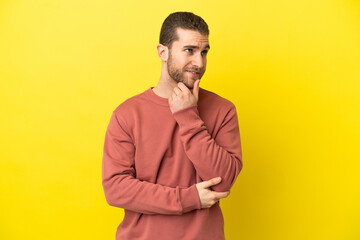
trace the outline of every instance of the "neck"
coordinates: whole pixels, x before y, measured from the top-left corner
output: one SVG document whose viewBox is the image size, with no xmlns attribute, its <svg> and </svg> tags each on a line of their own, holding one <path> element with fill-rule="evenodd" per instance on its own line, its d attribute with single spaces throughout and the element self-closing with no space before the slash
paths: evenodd
<svg viewBox="0 0 360 240">
<path fill-rule="evenodd" d="M 158 83 L 157 86 L 152 89 L 155 94 L 161 97 L 165 98 L 169 98 L 171 95 L 173 91 L 173 90 L 177 85 L 176 81 L 173 80 L 169 75 L 166 68 L 163 65 L 160 78 Z"/>
</svg>

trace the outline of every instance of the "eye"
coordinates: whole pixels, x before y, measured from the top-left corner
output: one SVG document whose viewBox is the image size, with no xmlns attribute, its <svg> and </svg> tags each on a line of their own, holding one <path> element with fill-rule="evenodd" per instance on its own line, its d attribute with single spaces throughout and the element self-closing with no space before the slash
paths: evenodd
<svg viewBox="0 0 360 240">
<path fill-rule="evenodd" d="M 208 52 L 209 51 L 205 50 L 201 52 L 202 56 L 206 56 Z"/>
<path fill-rule="evenodd" d="M 190 53 L 194 52 L 193 51 L 193 49 L 185 49 L 185 52 Z"/>
</svg>

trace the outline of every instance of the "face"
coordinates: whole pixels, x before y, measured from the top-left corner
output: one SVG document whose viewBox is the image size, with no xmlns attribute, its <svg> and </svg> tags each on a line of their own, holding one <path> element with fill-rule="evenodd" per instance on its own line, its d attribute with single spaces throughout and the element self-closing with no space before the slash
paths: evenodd
<svg viewBox="0 0 360 240">
<path fill-rule="evenodd" d="M 192 89 L 196 80 L 201 78 L 205 72 L 206 68 L 207 58 L 207 54 L 210 48 L 209 44 L 208 35 L 203 35 L 197 31 L 191 30 L 187 30 L 178 28 L 177 31 L 178 40 L 173 42 L 171 48 L 169 52 L 167 63 L 167 67 L 168 73 L 171 78 L 178 83 L 183 82 L 188 88 Z"/>
</svg>

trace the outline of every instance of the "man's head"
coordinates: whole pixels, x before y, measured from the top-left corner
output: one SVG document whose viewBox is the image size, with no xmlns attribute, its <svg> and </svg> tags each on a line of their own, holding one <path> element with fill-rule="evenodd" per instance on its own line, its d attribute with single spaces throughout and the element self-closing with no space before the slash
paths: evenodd
<svg viewBox="0 0 360 240">
<path fill-rule="evenodd" d="M 204 20 L 200 17 L 190 12 L 176 12 L 169 15 L 164 21 L 161 29 L 159 43 L 171 49 L 172 43 L 177 40 L 179 37 L 176 30 L 179 28 L 187 30 L 193 30 L 207 36 L 209 35 L 209 31 L 208 26 Z"/>
<path fill-rule="evenodd" d="M 192 89 L 196 79 L 201 79 L 206 69 L 206 60 L 207 53 L 210 48 L 208 38 L 209 33 L 208 26 L 202 18 L 191 13 L 185 12 L 177 12 L 169 15 L 165 20 L 162 27 L 160 35 L 160 43 L 158 46 L 158 53 L 164 64 L 163 66 L 165 69 L 164 74 L 167 74 L 170 78 L 176 82 L 183 82 L 188 88 Z"/>
</svg>

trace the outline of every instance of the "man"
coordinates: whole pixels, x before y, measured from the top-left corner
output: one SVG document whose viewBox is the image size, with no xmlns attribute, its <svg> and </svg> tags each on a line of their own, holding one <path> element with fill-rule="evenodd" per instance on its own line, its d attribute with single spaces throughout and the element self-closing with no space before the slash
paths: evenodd
<svg viewBox="0 0 360 240">
<path fill-rule="evenodd" d="M 194 239 L 199 240 L 224 239 L 223 217 L 218 200 L 228 196 L 229 191 L 242 167 L 240 139 L 236 110 L 231 102 L 211 92 L 199 88 L 199 82 L 206 69 L 207 52 L 210 48 L 208 37 L 209 33 L 208 26 L 202 18 L 187 12 L 178 12 L 169 15 L 163 23 L 160 35 L 160 43 L 157 47 L 159 57 L 162 61 L 162 69 L 160 79 L 157 86 L 127 100 L 114 110 L 105 137 L 103 164 L 103 185 L 107 202 L 111 205 L 125 209 L 125 216 L 116 233 L 116 239 Z"/>
</svg>

